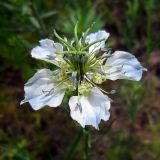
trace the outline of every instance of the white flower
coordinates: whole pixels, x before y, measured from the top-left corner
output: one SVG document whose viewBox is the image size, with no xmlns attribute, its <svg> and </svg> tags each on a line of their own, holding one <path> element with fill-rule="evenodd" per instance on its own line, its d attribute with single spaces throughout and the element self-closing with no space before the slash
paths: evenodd
<svg viewBox="0 0 160 160">
<path fill-rule="evenodd" d="M 83 128 L 87 125 L 91 125 L 98 129 L 98 124 L 100 123 L 101 119 L 105 121 L 106 121 L 109 119 L 110 115 L 109 111 L 110 107 L 110 99 L 99 90 L 95 87 L 93 87 L 90 94 L 88 95 L 76 96 L 72 96 L 69 101 L 69 104 L 71 112 L 71 117 L 79 123 Z"/>
<path fill-rule="evenodd" d="M 142 76 L 142 72 L 147 69 L 142 67 L 138 60 L 137 60 L 135 56 L 123 51 L 117 51 L 112 54 L 107 54 L 102 52 L 106 51 L 105 46 L 105 42 L 109 36 L 107 32 L 102 30 L 88 35 L 88 31 L 84 32 L 82 36 L 78 40 L 77 29 L 76 25 L 74 32 L 75 36 L 74 38 L 74 42 L 61 37 L 55 32 L 55 36 L 58 38 L 61 43 L 56 43 L 49 39 L 40 40 L 40 45 L 32 49 L 31 53 L 32 57 L 49 62 L 58 66 L 58 69 L 54 71 L 47 69 L 43 69 L 39 70 L 32 78 L 28 80 L 24 87 L 25 95 L 25 99 L 21 103 L 29 102 L 33 109 L 36 110 L 40 109 L 45 106 L 56 107 L 61 104 L 63 99 L 66 92 L 70 92 L 77 93 L 69 99 L 69 105 L 70 109 L 71 117 L 76 121 L 83 127 L 87 125 L 91 125 L 97 129 L 99 128 L 98 126 L 101 120 L 107 121 L 110 116 L 109 110 L 111 101 L 107 94 L 112 92 L 107 92 L 102 89 L 98 85 L 103 83 L 107 79 L 115 80 L 118 79 L 140 80 Z M 99 51 L 103 53 L 102 56 L 99 56 Z"/>
<path fill-rule="evenodd" d="M 40 42 L 40 46 L 38 46 L 32 49 L 31 53 L 32 57 L 36 58 L 37 59 L 44 60 L 48 62 L 50 62 L 58 66 L 58 62 L 59 60 L 56 54 L 54 53 L 57 52 L 61 52 L 63 51 L 63 47 L 60 43 L 56 43 L 52 40 L 48 39 L 44 39 L 39 41 Z"/>
<path fill-rule="evenodd" d="M 53 76 L 57 76 L 54 74 L 57 74 L 55 70 L 55 72 L 51 71 L 48 69 L 41 69 L 30 79 L 28 81 L 25 85 L 24 87 L 25 95 L 25 99 L 20 103 L 22 104 L 26 102 L 29 102 L 33 109 L 36 110 L 37 110 L 47 105 L 51 107 L 56 107 L 60 105 L 63 99 L 65 92 L 64 88 L 56 87 L 59 84 L 53 80 Z"/>
<path fill-rule="evenodd" d="M 100 40 L 103 40 L 100 42 L 96 43 L 89 48 L 89 53 L 96 52 L 101 49 L 105 48 L 105 42 L 108 38 L 109 37 L 109 33 L 103 30 L 102 30 L 98 31 L 99 32 L 89 34 L 86 38 L 86 43 L 90 44 Z"/>
<path fill-rule="evenodd" d="M 143 70 L 147 70 L 145 68 L 141 66 L 141 65 L 134 55 L 131 54 L 127 52 L 121 51 L 115 51 L 107 60 L 105 64 L 107 69 L 105 71 L 107 78 L 108 79 L 114 80 L 121 79 L 127 79 L 139 81 L 141 79 Z"/>
</svg>

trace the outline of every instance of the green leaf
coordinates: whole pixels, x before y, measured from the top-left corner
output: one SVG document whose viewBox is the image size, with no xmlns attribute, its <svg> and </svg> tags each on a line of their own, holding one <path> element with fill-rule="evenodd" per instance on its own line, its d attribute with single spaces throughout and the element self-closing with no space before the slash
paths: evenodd
<svg viewBox="0 0 160 160">
<path fill-rule="evenodd" d="M 44 13 L 40 15 L 40 18 L 43 19 L 48 18 L 58 13 L 57 11 L 51 11 Z"/>
<path fill-rule="evenodd" d="M 39 23 L 37 19 L 34 17 L 32 16 L 29 18 L 32 24 L 35 28 L 40 29 L 41 28 Z"/>
</svg>

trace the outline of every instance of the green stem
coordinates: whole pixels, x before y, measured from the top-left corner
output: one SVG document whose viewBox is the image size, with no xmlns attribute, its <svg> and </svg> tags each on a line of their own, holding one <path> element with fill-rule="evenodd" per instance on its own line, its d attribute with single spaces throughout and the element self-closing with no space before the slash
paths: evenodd
<svg viewBox="0 0 160 160">
<path fill-rule="evenodd" d="M 32 10 L 36 17 L 39 23 L 41 28 L 43 31 L 44 35 L 48 34 L 47 33 L 47 30 L 44 22 L 39 15 L 37 5 L 35 1 L 31 0 L 32 4 Z"/>
<path fill-rule="evenodd" d="M 80 131 L 80 132 L 73 143 L 69 149 L 68 153 L 67 154 L 67 155 L 64 160 L 71 160 L 72 157 L 76 150 L 81 139 L 83 135 L 83 131 Z"/>
<path fill-rule="evenodd" d="M 147 27 L 147 54 L 149 55 L 152 49 L 152 42 L 151 37 L 152 39 L 151 34 L 152 36 L 151 31 L 151 17 L 149 12 L 148 14 Z"/>
<path fill-rule="evenodd" d="M 89 130 L 87 129 L 85 129 L 83 130 L 85 143 L 84 152 L 84 160 L 89 160 L 89 155 L 90 143 L 90 139 Z"/>
</svg>

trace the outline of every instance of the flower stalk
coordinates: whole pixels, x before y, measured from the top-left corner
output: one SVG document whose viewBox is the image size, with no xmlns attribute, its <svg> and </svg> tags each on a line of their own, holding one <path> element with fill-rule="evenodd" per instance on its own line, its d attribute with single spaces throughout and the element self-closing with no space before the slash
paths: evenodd
<svg viewBox="0 0 160 160">
<path fill-rule="evenodd" d="M 83 129 L 85 143 L 84 148 L 84 160 L 89 160 L 89 151 L 91 147 L 90 139 L 91 139 L 89 132 L 89 130 L 90 129 L 87 128 Z"/>
<path fill-rule="evenodd" d="M 82 137 L 83 137 L 83 131 L 81 130 L 73 143 L 69 149 L 67 154 L 65 158 L 63 159 L 66 160 L 71 160 L 71 159 L 76 151 L 77 148 L 80 142 Z"/>
</svg>

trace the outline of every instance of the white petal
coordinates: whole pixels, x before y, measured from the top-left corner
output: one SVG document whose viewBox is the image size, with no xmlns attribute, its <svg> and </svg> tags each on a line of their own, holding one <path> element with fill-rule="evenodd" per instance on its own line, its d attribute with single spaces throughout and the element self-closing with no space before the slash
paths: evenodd
<svg viewBox="0 0 160 160">
<path fill-rule="evenodd" d="M 25 99 L 20 103 L 22 104 L 26 102 L 29 102 L 33 109 L 36 110 L 37 110 L 47 105 L 51 107 L 56 107 L 60 105 L 63 99 L 65 93 L 64 89 L 55 86 L 58 85 L 52 80 L 52 76 L 57 73 L 55 72 L 57 71 L 53 72 L 48 69 L 41 69 L 30 79 L 28 81 L 25 85 L 24 87 L 25 95 Z"/>
<path fill-rule="evenodd" d="M 89 34 L 86 38 L 86 43 L 90 44 L 94 42 L 99 40 L 104 39 L 104 40 L 91 46 L 89 49 L 89 53 L 99 51 L 97 50 L 101 49 L 105 47 L 105 42 L 109 36 L 109 33 L 103 30 L 102 30 L 98 31 L 99 32 Z"/>
<path fill-rule="evenodd" d="M 99 90 L 95 87 L 93 87 L 92 90 L 91 95 L 85 96 L 84 95 L 77 97 L 79 96 L 74 96 L 70 98 L 69 103 L 70 108 L 71 112 L 71 117 L 75 120 L 83 127 L 84 127 L 87 125 L 91 125 L 98 129 L 98 124 L 100 123 L 101 119 L 106 121 L 109 119 L 110 115 L 109 111 L 110 107 L 110 99 Z"/>
<path fill-rule="evenodd" d="M 105 64 L 107 68 L 105 72 L 107 76 L 107 78 L 112 80 L 121 79 L 127 79 L 139 81 L 141 79 L 143 70 L 147 70 L 146 69 L 142 67 L 140 63 L 136 58 L 135 56 L 127 52 L 121 51 L 115 51 L 107 60 Z"/>
<path fill-rule="evenodd" d="M 31 53 L 32 57 L 33 57 L 37 59 L 46 60 L 44 61 L 50 62 L 56 65 L 58 65 L 57 58 L 57 56 L 55 52 L 62 52 L 63 50 L 63 46 L 59 43 L 54 43 L 54 41 L 49 39 L 45 39 L 38 41 L 40 42 L 40 46 L 38 46 L 32 49 Z"/>
</svg>

